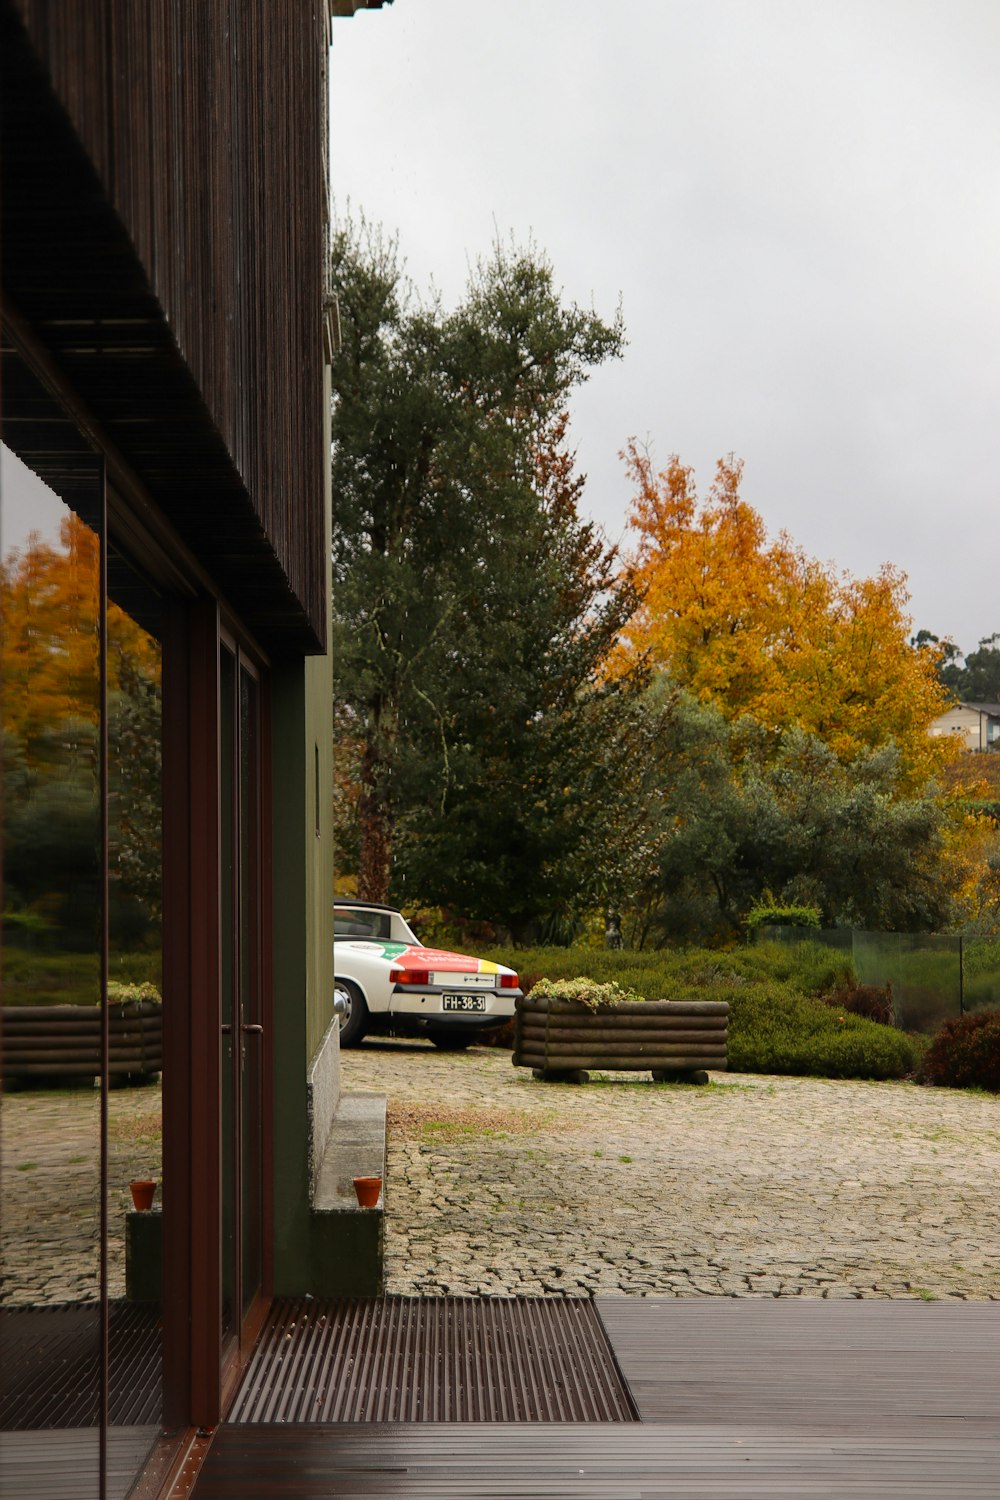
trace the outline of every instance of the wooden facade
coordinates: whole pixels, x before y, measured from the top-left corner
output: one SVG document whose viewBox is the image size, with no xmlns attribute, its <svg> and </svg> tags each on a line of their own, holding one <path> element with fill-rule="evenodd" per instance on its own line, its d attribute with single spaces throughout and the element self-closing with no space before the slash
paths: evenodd
<svg viewBox="0 0 1000 1500">
<path fill-rule="evenodd" d="M 199 1429 L 213 1429 L 225 1411 L 279 1278 L 304 1295 L 309 1257 L 297 1244 L 309 1227 L 306 1087 L 312 1052 L 332 1023 L 332 804 L 329 798 L 332 690 L 326 645 L 329 604 L 329 423 L 324 348 L 327 223 L 327 54 L 330 18 L 362 7 L 310 0 L 0 0 L 0 438 L 31 472 L 29 489 L 3 502 L 5 555 L 71 556 L 62 535 L 85 533 L 93 550 L 95 620 L 64 609 L 59 628 L 85 636 L 93 719 L 89 947 L 78 954 L 65 928 L 50 940 L 91 965 L 101 1030 L 92 1136 L 83 1144 L 96 1163 L 81 1241 L 86 1274 L 61 1297 L 29 1278 L 0 1288 L 0 1363 L 9 1360 L 15 1330 L 40 1368 L 52 1341 L 73 1335 L 72 1380 L 41 1422 L 18 1377 L 13 1385 L 16 1479 L 0 1464 L 0 1489 L 56 1494 L 69 1464 L 79 1500 L 110 1500 L 138 1482 L 145 1497 L 196 1465 Z M 159 710 L 145 741 L 159 750 L 158 804 L 145 829 L 158 854 L 161 912 L 143 928 L 142 953 L 158 955 L 162 1008 L 162 1339 L 144 1347 L 142 1423 L 124 1416 L 113 1396 L 130 1329 L 116 1286 L 123 1153 L 108 1117 L 116 1048 L 108 1006 L 110 961 L 132 951 L 113 931 L 109 819 L 127 750 L 108 737 L 116 690 L 108 685 L 115 610 L 156 649 Z M 45 776 L 62 793 L 75 760 L 58 771 L 33 761 L 18 793 L 28 812 Z M 62 889 L 45 893 L 52 911 L 67 906 Z M 8 799 L 4 878 L 13 846 Z"/>
<path fill-rule="evenodd" d="M 271 650 L 320 651 L 325 645 L 323 337 L 327 8 L 318 0 L 116 0 L 78 6 L 61 0 L 5 0 L 0 7 L 3 177 L 2 229 L 4 304 L 40 340 L 66 384 L 81 392 L 105 436 L 240 614 Z M 28 433 L 21 450 L 29 461 L 35 444 Z"/>
</svg>

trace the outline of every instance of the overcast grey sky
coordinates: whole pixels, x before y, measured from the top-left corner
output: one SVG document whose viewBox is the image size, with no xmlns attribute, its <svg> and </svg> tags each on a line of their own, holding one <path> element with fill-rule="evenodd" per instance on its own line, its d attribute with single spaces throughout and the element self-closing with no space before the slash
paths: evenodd
<svg viewBox="0 0 1000 1500">
<path fill-rule="evenodd" d="M 650 440 L 658 461 L 676 451 L 707 489 L 718 456 L 732 451 L 746 460 L 744 491 L 773 534 L 785 528 L 809 553 L 861 577 L 890 561 L 908 573 L 914 625 L 952 636 L 965 651 L 1000 627 L 994 536 L 1000 478 L 995 439 L 1000 403 L 1000 5 L 994 0 L 421 0 L 395 0 L 395 5 L 333 23 L 331 162 L 334 194 L 397 232 L 412 278 L 424 288 L 432 277 L 450 304 L 461 294 L 468 263 L 487 251 L 496 234 L 533 238 L 549 254 L 566 294 L 610 316 L 621 298 L 630 344 L 622 362 L 598 372 L 574 403 L 574 437 L 588 481 L 587 505 L 614 541 L 621 536 L 630 492 L 617 453 L 631 434 Z"/>
</svg>

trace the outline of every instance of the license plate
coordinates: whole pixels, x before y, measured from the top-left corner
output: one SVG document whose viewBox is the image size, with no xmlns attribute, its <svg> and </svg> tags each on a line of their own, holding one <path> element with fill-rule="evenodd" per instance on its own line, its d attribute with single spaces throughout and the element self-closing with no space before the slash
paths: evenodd
<svg viewBox="0 0 1000 1500">
<path fill-rule="evenodd" d="M 460 1012 L 486 1012 L 486 996 L 457 994 L 443 994 L 442 1001 L 442 1007 L 443 1011 Z"/>
</svg>

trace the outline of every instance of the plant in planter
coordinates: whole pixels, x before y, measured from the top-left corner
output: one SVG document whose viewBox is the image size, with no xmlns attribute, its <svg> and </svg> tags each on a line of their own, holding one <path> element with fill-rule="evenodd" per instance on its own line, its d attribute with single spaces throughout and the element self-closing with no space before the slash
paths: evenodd
<svg viewBox="0 0 1000 1500">
<path fill-rule="evenodd" d="M 727 1064 L 728 1004 L 724 1002 L 648 1000 L 616 984 L 600 984 L 582 976 L 572 980 L 540 981 L 517 1005 L 513 1065 L 531 1067 L 535 1076 L 548 1081 L 587 1082 L 589 1069 L 636 1071 L 651 1070 L 656 1081 L 707 1082 L 707 1069 L 724 1069 Z"/>
<path fill-rule="evenodd" d="M 642 996 L 613 982 L 601 983 L 583 976 L 572 979 L 556 980 L 541 979 L 531 987 L 530 1000 L 564 1001 L 582 1006 L 592 1013 L 596 1013 L 599 1009 L 610 1009 L 617 1005 L 630 1002 L 645 1003 Z"/>
<path fill-rule="evenodd" d="M 107 999 L 109 1004 L 140 1004 L 144 1002 L 158 1005 L 162 1003 L 161 993 L 155 985 L 149 982 L 128 982 L 109 980 L 107 987 Z"/>
</svg>

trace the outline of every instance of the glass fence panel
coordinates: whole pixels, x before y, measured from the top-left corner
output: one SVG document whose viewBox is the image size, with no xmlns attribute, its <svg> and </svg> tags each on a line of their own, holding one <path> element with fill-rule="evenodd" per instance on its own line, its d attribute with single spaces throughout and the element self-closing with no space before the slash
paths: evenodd
<svg viewBox="0 0 1000 1500">
<path fill-rule="evenodd" d="M 974 1012 L 984 1010 L 1000 1010 L 1000 938 L 964 938 L 963 943 L 963 1006 L 966 1012 Z"/>
<path fill-rule="evenodd" d="M 891 986 L 895 1024 L 903 1029 L 933 1034 L 948 1020 L 968 1010 L 1000 1003 L 1000 944 L 983 944 L 976 957 L 970 957 L 970 942 L 953 935 L 864 931 L 857 929 L 833 929 L 806 932 L 802 928 L 773 926 L 761 930 L 765 939 L 795 945 L 810 944 L 835 949 L 850 957 L 858 983 L 879 987 Z"/>
<path fill-rule="evenodd" d="M 933 1033 L 947 1020 L 961 1014 L 961 960 L 960 941 L 957 936 L 926 934 L 864 932 L 856 930 L 853 935 L 855 967 L 860 983 L 883 986 L 891 983 L 896 1025 L 906 1030 Z"/>
</svg>

